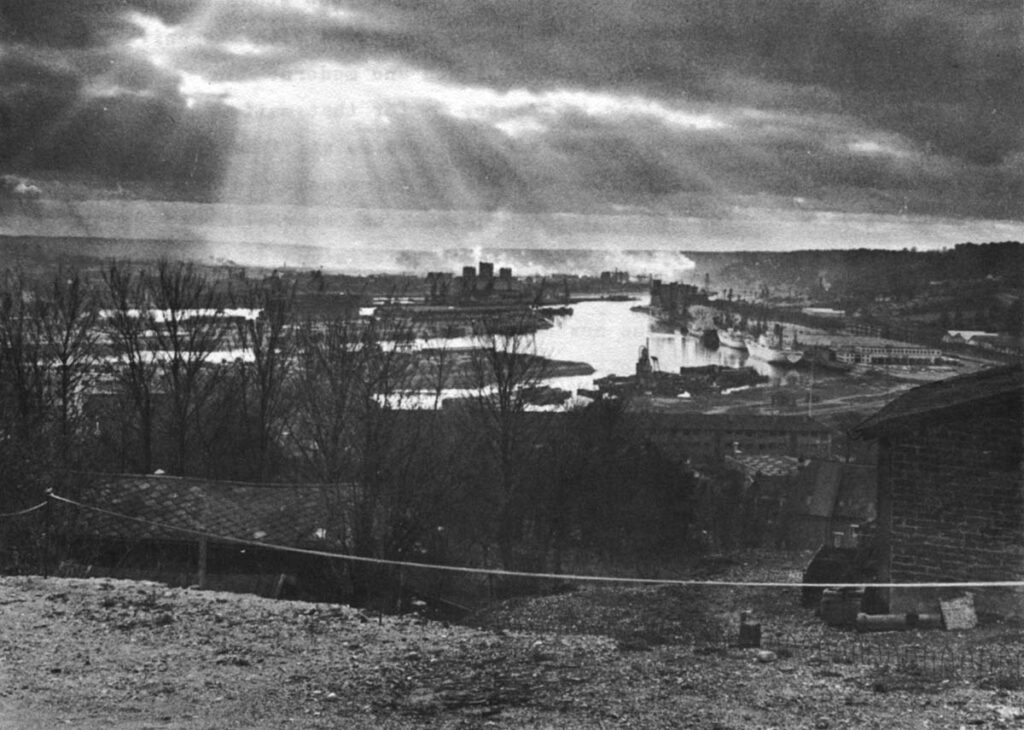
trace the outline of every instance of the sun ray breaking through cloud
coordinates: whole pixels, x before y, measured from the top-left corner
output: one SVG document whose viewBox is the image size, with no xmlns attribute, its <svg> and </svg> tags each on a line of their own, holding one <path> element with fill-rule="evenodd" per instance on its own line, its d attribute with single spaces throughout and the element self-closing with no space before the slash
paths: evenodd
<svg viewBox="0 0 1024 730">
<path fill-rule="evenodd" d="M 603 245 L 756 245 L 802 247 L 843 240 L 855 245 L 940 245 L 954 232 L 972 239 L 1019 230 L 1024 214 L 1024 154 L 1020 135 L 1021 17 L 996 3 L 969 9 L 946 0 L 910 4 L 871 0 L 878 16 L 858 17 L 840 3 L 787 0 L 755 5 L 698 2 L 628 5 L 600 0 L 551 4 L 490 0 L 471 3 L 338 0 L 183 0 L 173 3 L 127 0 L 112 4 L 52 5 L 50 16 L 2 8 L 0 30 L 14 28 L 0 58 L 1 164 L 29 179 L 41 172 L 79 195 L 191 202 L 205 207 L 197 225 L 173 227 L 215 240 L 285 236 L 334 245 L 382 245 L 417 239 L 467 244 L 580 245 L 584 236 Z"/>
</svg>

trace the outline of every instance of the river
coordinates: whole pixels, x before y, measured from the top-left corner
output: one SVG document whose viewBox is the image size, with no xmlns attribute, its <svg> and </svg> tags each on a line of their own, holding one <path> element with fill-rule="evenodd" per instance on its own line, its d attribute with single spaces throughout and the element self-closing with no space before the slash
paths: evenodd
<svg viewBox="0 0 1024 730">
<path fill-rule="evenodd" d="M 659 331 L 653 318 L 644 313 L 632 311 L 632 307 L 649 303 L 645 299 L 640 301 L 592 301 L 573 304 L 573 315 L 556 317 L 551 328 L 540 330 L 535 335 L 536 354 L 553 359 L 588 363 L 596 370 L 592 375 L 551 378 L 548 383 L 575 393 L 580 389 L 592 389 L 594 380 L 609 375 L 629 375 L 634 374 L 640 348 L 647 344 L 656 368 L 664 372 L 678 372 L 681 367 L 693 367 L 714 364 L 733 368 L 751 366 L 775 383 L 789 380 L 793 375 L 791 371 L 773 366 L 749 356 L 747 352 L 725 347 L 714 349 L 704 348 L 697 337 Z M 420 344 L 429 347 L 470 348 L 476 343 L 471 337 L 446 340 L 430 340 Z M 450 396 L 465 395 L 469 392 L 451 391 Z"/>
<path fill-rule="evenodd" d="M 592 387 L 593 380 L 610 374 L 629 375 L 634 373 L 640 348 L 647 344 L 654 366 L 664 372 L 678 372 L 681 367 L 696 367 L 714 364 L 732 368 L 750 366 L 776 383 L 792 379 L 793 370 L 779 368 L 749 356 L 747 352 L 722 346 L 716 349 L 705 348 L 696 337 L 660 331 L 653 318 L 644 313 L 632 311 L 632 307 L 649 303 L 645 300 L 628 302 L 583 302 L 573 305 L 574 315 L 556 318 L 552 328 L 538 331 L 536 341 L 538 354 L 554 359 L 586 362 L 595 368 L 595 374 L 582 378 L 560 378 L 551 383 L 572 390 Z"/>
</svg>

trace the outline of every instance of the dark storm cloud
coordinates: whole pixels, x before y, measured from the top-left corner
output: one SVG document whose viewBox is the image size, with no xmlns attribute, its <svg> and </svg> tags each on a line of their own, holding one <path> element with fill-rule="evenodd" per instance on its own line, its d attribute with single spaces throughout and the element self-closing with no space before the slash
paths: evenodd
<svg viewBox="0 0 1024 730">
<path fill-rule="evenodd" d="M 88 48 L 104 42 L 112 34 L 121 34 L 126 30 L 124 21 L 120 19 L 119 12 L 124 9 L 124 4 L 115 0 L 89 0 L 71 3 L 60 0 L 37 0 L 21 2 L 4 2 L 0 14 L 0 34 L 5 41 L 58 48 Z"/>
<path fill-rule="evenodd" d="M 0 10 L 0 37 L 6 42 L 0 61 L 0 167 L 45 175 L 64 172 L 87 175 L 108 184 L 137 181 L 157 184 L 158 194 L 197 199 L 208 199 L 219 183 L 234 126 L 234 110 L 212 103 L 191 106 L 180 96 L 178 76 L 143 59 L 122 53 L 121 46 L 139 34 L 128 13 L 136 6 L 171 23 L 186 16 L 194 4 L 186 2 L 138 2 L 93 0 L 71 3 L 54 0 L 4 4 Z"/>
<path fill-rule="evenodd" d="M 73 103 L 79 93 L 81 85 L 80 79 L 74 73 L 41 63 L 24 54 L 7 52 L 0 59 L 0 138 L 0 159 L 9 162 L 30 153 L 40 134 L 40 130 L 45 129 L 49 121 L 60 118 Z"/>
<path fill-rule="evenodd" d="M 172 194 L 214 195 L 239 113 L 214 95 L 197 104 L 180 91 L 186 72 L 215 84 L 266 78 L 288 79 L 306 63 L 392 60 L 460 89 L 535 93 L 535 106 L 470 118 L 440 104 L 426 103 L 416 123 L 401 121 L 381 134 L 403 150 L 400 162 L 372 161 L 422 183 L 423 199 L 406 183 L 394 198 L 410 208 L 467 205 L 448 189 L 437 164 L 437 144 L 482 208 L 595 210 L 615 205 L 668 212 L 694 209 L 693 201 L 759 196 L 827 209 L 1020 218 L 1024 213 L 1024 142 L 1022 136 L 1024 60 L 1019 2 L 928 0 L 341 0 L 174 0 L 126 2 L 117 0 L 44 1 L 0 4 L 0 34 L 7 49 L 0 58 L 0 164 L 17 169 L 64 166 L 105 176 L 160 180 Z M 563 89 L 655 101 L 669 112 L 705 113 L 724 122 L 718 129 L 690 128 L 655 114 L 617 113 L 596 117 L 571 104 L 552 105 L 543 94 Z M 172 65 L 124 49 L 144 36 L 138 17 L 158 19 L 164 28 L 189 27 L 191 35 L 175 47 Z M 728 204 L 700 204 L 700 213 L 727 214 Z M 413 138 L 429 126 L 433 147 Z M 502 121 L 529 131 L 500 134 Z"/>
<path fill-rule="evenodd" d="M 669 96 L 679 93 L 705 100 L 814 111 L 841 111 L 885 126 L 946 153 L 982 164 L 995 164 L 1020 147 L 1024 69 L 1021 8 L 1018 2 L 977 2 L 882 0 L 699 0 L 550 2 L 542 0 L 466 0 L 462 2 L 392 2 L 422 32 L 416 50 L 426 47 L 452 73 L 465 80 L 507 86 L 541 87 L 553 84 L 639 88 Z M 760 93 L 759 84 L 771 85 L 769 94 Z"/>
<path fill-rule="evenodd" d="M 0 4 L 0 38 L 9 43 L 68 49 L 86 49 L 104 46 L 131 36 L 135 32 L 126 12 L 134 10 L 147 13 L 170 23 L 180 22 L 188 17 L 202 4 L 202 0 L 74 0 L 9 0 Z"/>
<path fill-rule="evenodd" d="M 641 204 L 697 188 L 721 192 L 818 197 L 827 206 L 877 207 L 890 212 L 933 212 L 1015 218 L 1024 215 L 1021 168 L 1024 61 L 1021 12 L 1017 2 L 960 3 L 949 0 L 614 0 L 450 0 L 393 2 L 334 5 L 376 21 L 358 26 L 323 19 L 312 37 L 308 18 L 303 23 L 306 53 L 344 60 L 398 58 L 441 75 L 452 82 L 504 91 L 569 88 L 648 96 L 669 104 L 708 104 L 713 109 L 754 109 L 778 114 L 783 131 L 767 134 L 757 125 L 737 124 L 732 134 L 669 135 L 662 148 L 681 153 L 674 161 L 648 151 L 634 120 L 587 131 L 587 140 L 553 132 L 533 140 L 574 163 L 581 191 L 567 191 L 562 199 L 632 197 Z M 256 24 L 261 40 L 287 42 L 296 36 L 293 25 Z M 900 150 L 852 149 L 858 139 L 890 138 Z M 841 149 L 834 142 L 845 137 L 851 148 Z"/>
<path fill-rule="evenodd" d="M 151 93 L 168 87 L 155 75 L 148 84 L 140 83 L 141 76 L 112 77 L 121 83 L 118 93 L 110 96 L 95 96 L 83 93 L 83 80 L 65 75 L 47 74 L 43 68 L 29 67 L 32 82 L 28 92 L 17 86 L 5 72 L 20 64 L 0 62 L 0 73 L 5 79 L 0 86 L 0 124 L 2 128 L 0 162 L 5 168 L 46 174 L 61 171 L 97 176 L 109 183 L 139 181 L 158 183 L 169 196 L 205 200 L 218 188 L 234 124 L 234 109 L 213 104 L 190 108 L 173 93 Z"/>
</svg>

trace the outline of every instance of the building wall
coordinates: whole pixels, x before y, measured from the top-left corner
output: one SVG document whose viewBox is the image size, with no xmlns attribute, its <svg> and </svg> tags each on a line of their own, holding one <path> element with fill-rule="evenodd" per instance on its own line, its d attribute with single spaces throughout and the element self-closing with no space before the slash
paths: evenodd
<svg viewBox="0 0 1024 730">
<path fill-rule="evenodd" d="M 1021 427 L 1020 404 L 989 404 L 976 404 L 974 412 L 961 419 L 926 422 L 890 436 L 883 454 L 885 473 L 882 477 L 888 496 L 886 523 L 890 553 L 889 578 L 894 582 L 1014 580 L 1024 578 L 1024 489 L 1021 470 Z M 936 595 L 925 591 L 892 591 L 890 610 L 934 610 Z M 981 589 L 975 599 L 982 605 L 997 600 L 997 591 Z"/>
<path fill-rule="evenodd" d="M 707 417 L 691 423 L 685 414 L 675 423 L 654 428 L 654 439 L 660 443 L 667 441 L 674 443 L 677 449 L 695 457 L 718 458 L 738 450 L 746 455 L 771 454 L 825 458 L 832 454 L 832 433 L 822 426 L 819 430 L 802 430 L 803 423 L 792 426 L 780 421 L 767 426 L 753 422 L 743 425 L 733 425 L 730 418 L 726 417 L 717 423 Z"/>
<path fill-rule="evenodd" d="M 852 364 L 860 363 L 867 364 L 934 364 L 942 356 L 939 350 L 902 345 L 887 346 L 863 345 L 856 345 L 846 348 L 841 348 L 836 352 L 837 361 Z"/>
</svg>

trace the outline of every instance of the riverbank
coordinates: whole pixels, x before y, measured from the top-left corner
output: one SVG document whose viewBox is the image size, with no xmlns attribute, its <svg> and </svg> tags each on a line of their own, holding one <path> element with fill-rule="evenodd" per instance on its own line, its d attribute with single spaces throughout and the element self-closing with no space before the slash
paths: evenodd
<svg viewBox="0 0 1024 730">
<path fill-rule="evenodd" d="M 679 373 L 649 372 L 644 375 L 610 376 L 596 380 L 594 384 L 602 395 L 630 398 L 645 395 L 667 398 L 690 398 L 695 395 L 710 396 L 725 394 L 732 390 L 750 388 L 768 383 L 769 378 L 760 374 L 752 368 L 729 368 L 716 365 L 682 368 Z"/>
<path fill-rule="evenodd" d="M 494 372 L 487 360 L 488 354 L 484 348 L 462 348 L 458 349 L 428 348 L 414 352 L 417 361 L 409 380 L 403 387 L 413 391 L 432 391 L 439 387 L 444 390 L 466 390 L 491 386 L 495 383 Z M 529 359 L 529 365 L 524 365 L 521 371 L 529 374 L 527 385 L 537 385 L 540 381 L 556 378 L 589 376 L 596 371 L 589 363 L 554 359 L 542 356 L 520 353 L 520 357 Z"/>
<path fill-rule="evenodd" d="M 562 306 L 536 307 L 521 303 L 499 304 L 495 303 L 460 306 L 417 304 L 387 305 L 376 307 L 375 315 L 386 319 L 402 330 L 406 330 L 419 339 L 480 337 L 493 333 L 516 335 L 528 335 L 553 326 L 553 320 L 557 317 L 572 316 L 572 307 Z"/>
</svg>

